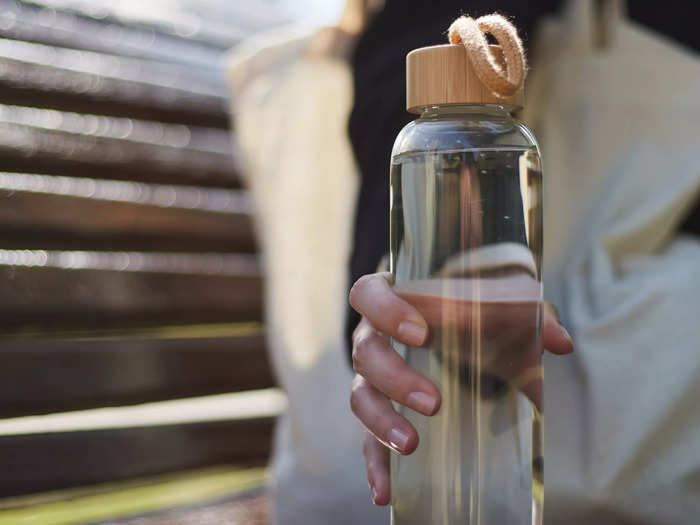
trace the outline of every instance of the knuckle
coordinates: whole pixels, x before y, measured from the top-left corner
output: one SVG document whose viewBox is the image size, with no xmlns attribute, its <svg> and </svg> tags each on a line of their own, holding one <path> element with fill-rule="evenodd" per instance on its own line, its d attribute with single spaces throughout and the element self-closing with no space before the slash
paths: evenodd
<svg viewBox="0 0 700 525">
<path fill-rule="evenodd" d="M 352 366 L 354 371 L 359 374 L 363 371 L 360 356 L 358 355 L 358 351 L 356 345 L 353 349 L 352 356 Z"/>
<path fill-rule="evenodd" d="M 351 388 L 351 392 L 355 392 L 361 388 L 364 382 L 364 378 L 363 377 L 359 375 L 355 375 L 352 381 Z"/>
<path fill-rule="evenodd" d="M 349 301 L 353 308 L 358 304 L 358 300 L 365 291 L 369 283 L 374 276 L 370 274 L 371 275 L 364 275 L 355 282 L 351 288 L 349 295 Z"/>
<path fill-rule="evenodd" d="M 363 363 L 366 361 L 369 350 L 367 347 L 368 345 L 366 336 L 362 338 L 357 340 L 352 348 L 352 366 L 355 371 L 359 374 L 363 367 Z"/>
<path fill-rule="evenodd" d="M 351 339 L 354 345 L 355 341 L 356 341 L 369 331 L 371 331 L 372 327 L 370 323 L 367 321 L 366 317 L 363 316 L 357 326 L 353 330 Z"/>
<path fill-rule="evenodd" d="M 356 415 L 357 417 L 358 405 L 358 398 L 356 392 L 353 390 L 350 395 L 350 406 L 352 413 Z"/>
<path fill-rule="evenodd" d="M 357 415 L 359 410 L 360 402 L 360 392 L 363 386 L 364 381 L 360 376 L 356 376 L 353 380 L 351 389 L 349 403 L 350 401 L 350 407 L 353 413 L 353 414 Z"/>
<path fill-rule="evenodd" d="M 353 367 L 356 372 L 360 373 L 365 370 L 365 366 L 369 359 L 374 347 L 373 337 L 369 336 L 358 338 L 353 346 L 352 359 Z"/>
</svg>

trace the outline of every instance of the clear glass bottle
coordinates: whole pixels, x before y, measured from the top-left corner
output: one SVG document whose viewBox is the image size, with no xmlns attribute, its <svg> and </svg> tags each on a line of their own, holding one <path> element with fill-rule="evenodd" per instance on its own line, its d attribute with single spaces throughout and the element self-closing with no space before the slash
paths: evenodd
<svg viewBox="0 0 700 525">
<path fill-rule="evenodd" d="M 442 394 L 442 405 L 437 415 L 428 417 L 401 406 L 395 406 L 418 430 L 420 441 L 417 450 L 409 457 L 391 453 L 392 523 L 396 525 L 541 525 L 543 492 L 542 415 L 542 298 L 541 265 L 542 245 L 541 172 L 538 146 L 531 132 L 511 115 L 516 106 L 483 101 L 485 97 L 458 94 L 445 103 L 412 106 L 409 84 L 409 109 L 420 112 L 420 117 L 402 130 L 395 141 L 391 162 L 390 243 L 390 267 L 396 292 L 420 311 L 429 324 L 429 336 L 423 347 L 409 347 L 393 340 L 394 347 L 412 366 L 434 381 Z"/>
</svg>

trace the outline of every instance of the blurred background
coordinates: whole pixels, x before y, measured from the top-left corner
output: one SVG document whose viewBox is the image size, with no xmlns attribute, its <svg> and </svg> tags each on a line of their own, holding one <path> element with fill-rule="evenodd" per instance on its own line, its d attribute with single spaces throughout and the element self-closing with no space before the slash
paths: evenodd
<svg viewBox="0 0 700 525">
<path fill-rule="evenodd" d="M 697 360 L 700 236 L 697 106 L 699 41 L 689 4 L 584 0 L 538 2 L 434 0 L 429 12 L 419 0 L 0 0 L 0 524 L 223 524 L 344 525 L 389 523 L 388 513 L 370 502 L 361 450 L 364 431 L 351 415 L 348 400 L 352 378 L 349 337 L 355 322 L 346 302 L 350 282 L 376 269 L 388 246 L 388 162 L 395 133 L 413 117 L 405 112 L 405 52 L 442 41 L 450 22 L 464 10 L 475 16 L 498 10 L 512 15 L 532 59 L 525 119 L 541 141 L 545 170 L 545 296 L 557 306 L 577 348 L 573 356 L 544 359 L 553 402 L 547 407 L 547 517 L 575 523 L 687 523 L 698 511 L 700 421 Z"/>
<path fill-rule="evenodd" d="M 336 19 L 343 5 L 340 1 L 123 0 L 119 1 L 55 0 L 24 2 L 0 0 L 0 372 L 0 523 L 99 523 L 136 515 L 156 514 L 138 523 L 263 523 L 267 508 L 262 491 L 274 420 L 286 401 L 275 387 L 265 351 L 260 260 L 252 226 L 250 198 L 242 185 L 231 134 L 230 93 L 224 73 L 225 57 L 232 47 L 260 32 L 291 23 L 319 25 Z"/>
</svg>

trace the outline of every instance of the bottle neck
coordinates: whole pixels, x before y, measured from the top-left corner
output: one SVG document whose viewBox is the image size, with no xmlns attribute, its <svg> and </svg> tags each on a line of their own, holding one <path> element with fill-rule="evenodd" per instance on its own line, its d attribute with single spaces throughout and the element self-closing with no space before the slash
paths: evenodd
<svg viewBox="0 0 700 525">
<path fill-rule="evenodd" d="M 483 117 L 499 119 L 511 119 L 511 113 L 517 109 L 517 107 L 494 104 L 445 104 L 443 105 L 433 105 L 423 107 L 420 115 L 420 119 L 433 120 L 447 118 L 467 118 L 474 117 L 478 118 Z"/>
</svg>

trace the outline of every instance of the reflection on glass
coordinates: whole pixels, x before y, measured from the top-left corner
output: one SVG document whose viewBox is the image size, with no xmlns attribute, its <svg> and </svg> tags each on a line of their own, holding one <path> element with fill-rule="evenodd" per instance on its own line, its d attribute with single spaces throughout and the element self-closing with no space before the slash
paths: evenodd
<svg viewBox="0 0 700 525">
<path fill-rule="evenodd" d="M 442 406 L 438 415 L 428 418 L 403 407 L 397 407 L 417 428 L 421 440 L 417 451 L 409 457 L 392 456 L 393 521 L 399 525 L 428 524 L 532 525 L 541 519 L 542 489 L 542 410 L 541 323 L 542 288 L 540 274 L 541 240 L 540 207 L 541 173 L 535 149 L 511 148 L 399 155 L 393 161 L 391 175 L 391 268 L 397 293 L 416 307 L 430 324 L 430 337 L 421 349 L 393 343 L 409 364 L 430 377 L 442 392 Z"/>
</svg>

